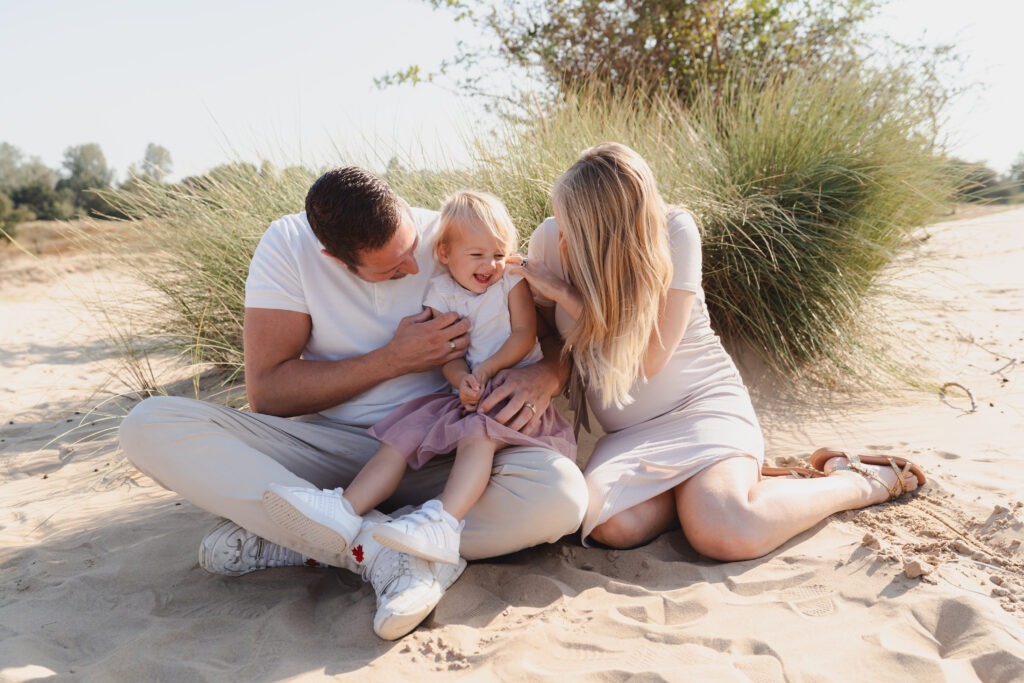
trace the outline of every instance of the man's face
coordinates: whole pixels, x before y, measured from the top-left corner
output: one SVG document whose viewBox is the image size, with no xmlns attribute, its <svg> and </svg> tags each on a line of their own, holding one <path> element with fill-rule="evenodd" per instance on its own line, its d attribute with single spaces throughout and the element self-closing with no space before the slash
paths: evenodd
<svg viewBox="0 0 1024 683">
<path fill-rule="evenodd" d="M 407 209 L 403 214 L 402 221 L 390 241 L 379 249 L 360 252 L 360 264 L 355 266 L 344 264 L 358 277 L 369 282 L 380 282 L 388 280 L 396 280 L 420 271 L 414 256 L 419 242 L 419 235 L 410 213 Z"/>
</svg>

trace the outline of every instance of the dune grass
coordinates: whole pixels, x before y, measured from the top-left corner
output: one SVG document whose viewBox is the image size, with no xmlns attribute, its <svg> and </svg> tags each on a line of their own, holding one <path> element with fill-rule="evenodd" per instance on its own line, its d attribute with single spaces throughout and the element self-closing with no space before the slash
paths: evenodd
<svg viewBox="0 0 1024 683">
<path fill-rule="evenodd" d="M 688 110 L 669 98 L 606 99 L 595 93 L 580 93 L 554 111 L 539 113 L 523 128 L 510 128 L 476 153 L 475 183 L 505 198 L 519 224 L 530 230 L 550 212 L 548 195 L 551 184 L 585 147 L 610 139 L 636 148 L 651 164 L 667 202 L 691 208 L 702 227 L 705 289 L 715 329 L 732 344 L 751 347 L 774 369 L 786 374 L 809 374 L 821 379 L 843 372 L 867 377 L 885 361 L 865 355 L 863 326 L 879 322 L 864 306 L 884 282 L 886 269 L 914 229 L 933 219 L 949 195 L 949 179 L 941 158 L 920 133 L 927 121 L 917 118 L 912 107 L 902 110 L 885 77 L 849 73 L 777 81 L 764 90 L 742 83 L 725 100 L 707 92 Z"/>
<path fill-rule="evenodd" d="M 911 230 L 931 219 L 949 192 L 942 160 L 919 133 L 927 123 L 881 76 L 833 73 L 778 81 L 761 90 L 740 82 L 724 100 L 709 91 L 688 110 L 669 98 L 608 98 L 584 91 L 553 107 L 471 140 L 473 161 L 469 167 L 411 170 L 394 163 L 385 176 L 411 204 L 436 209 L 445 195 L 463 186 L 490 191 L 504 199 L 524 239 L 550 212 L 550 186 L 584 149 L 601 141 L 617 140 L 636 148 L 651 164 L 667 201 L 689 207 L 701 223 L 704 246 L 704 284 L 715 327 L 729 342 L 753 348 L 772 368 L 789 375 L 869 374 L 877 360 L 866 358 L 858 341 L 867 316 L 866 305 Z M 237 163 L 186 186 L 147 185 L 111 198 L 118 209 L 132 218 L 138 242 L 130 242 L 140 278 L 166 296 L 166 306 L 154 311 L 148 329 L 182 345 L 197 363 L 242 368 L 241 327 L 247 264 L 264 228 L 277 217 L 302 210 L 304 194 L 317 172 L 296 167 L 281 171 Z"/>
<path fill-rule="evenodd" d="M 129 218 L 130 232 L 122 233 L 116 244 L 108 245 L 123 256 L 126 264 L 143 283 L 163 295 L 162 304 L 150 308 L 136 323 L 142 326 L 136 334 L 161 338 L 189 355 L 196 366 L 217 366 L 235 371 L 242 369 L 242 324 L 244 308 L 244 284 L 251 256 L 267 225 L 278 217 L 301 210 L 305 193 L 315 176 L 314 171 L 293 167 L 281 171 L 266 163 L 260 168 L 241 163 L 218 167 L 217 171 L 184 184 L 168 185 L 137 183 L 130 192 L 113 193 L 109 198 Z M 118 344 L 136 354 L 142 344 L 122 336 Z"/>
</svg>

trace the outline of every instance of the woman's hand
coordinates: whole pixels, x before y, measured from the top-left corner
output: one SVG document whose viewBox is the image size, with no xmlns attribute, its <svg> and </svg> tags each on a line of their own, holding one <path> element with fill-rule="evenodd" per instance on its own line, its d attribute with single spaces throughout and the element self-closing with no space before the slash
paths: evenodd
<svg viewBox="0 0 1024 683">
<path fill-rule="evenodd" d="M 488 413 L 504 401 L 508 401 L 493 418 L 511 429 L 527 433 L 539 427 L 540 417 L 550 404 L 552 394 L 558 389 L 558 378 L 542 363 L 537 363 L 525 367 L 502 370 L 491 380 L 490 391 L 478 407 L 478 412 Z"/>
<path fill-rule="evenodd" d="M 576 288 L 562 279 L 539 261 L 528 261 L 524 258 L 518 256 L 519 262 L 509 261 L 507 268 L 510 273 L 524 277 L 535 294 L 550 300 L 561 306 L 574 320 L 578 319 L 582 306 L 580 296 Z"/>
</svg>

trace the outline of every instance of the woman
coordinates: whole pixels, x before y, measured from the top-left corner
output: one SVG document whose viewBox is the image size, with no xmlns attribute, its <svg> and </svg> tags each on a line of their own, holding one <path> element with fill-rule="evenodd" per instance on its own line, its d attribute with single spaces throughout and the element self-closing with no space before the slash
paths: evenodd
<svg viewBox="0 0 1024 683">
<path fill-rule="evenodd" d="M 542 223 L 531 238 L 528 261 L 510 269 L 528 279 L 546 321 L 558 329 L 571 355 L 576 383 L 585 387 L 587 402 L 606 433 L 584 469 L 591 501 L 582 528 L 582 536 L 619 549 L 641 545 L 679 524 L 695 551 L 715 559 L 738 560 L 759 557 L 833 513 L 877 503 L 915 489 L 926 480 L 920 469 L 900 457 L 856 456 L 821 449 L 813 455 L 808 479 L 762 476 L 763 439 L 748 394 L 733 363 L 711 328 L 701 284 L 700 236 L 693 218 L 686 210 L 666 208 L 649 167 L 635 151 L 621 144 L 605 143 L 587 150 L 555 184 L 552 198 L 555 217 Z"/>
</svg>

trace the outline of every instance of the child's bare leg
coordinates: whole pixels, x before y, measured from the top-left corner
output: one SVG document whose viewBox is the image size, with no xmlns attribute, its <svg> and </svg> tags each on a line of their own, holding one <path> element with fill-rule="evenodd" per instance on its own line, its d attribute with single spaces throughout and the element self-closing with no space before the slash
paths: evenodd
<svg viewBox="0 0 1024 683">
<path fill-rule="evenodd" d="M 349 502 L 355 513 L 361 516 L 375 508 L 393 494 L 406 470 L 407 462 L 401 452 L 383 443 L 380 448 L 359 472 L 343 493 L 343 498 Z"/>
<path fill-rule="evenodd" d="M 445 510 L 460 522 L 482 495 L 490 478 L 493 464 L 494 454 L 500 444 L 485 437 L 471 437 L 462 440 L 458 445 L 454 463 L 446 484 L 439 498 Z"/>
</svg>

